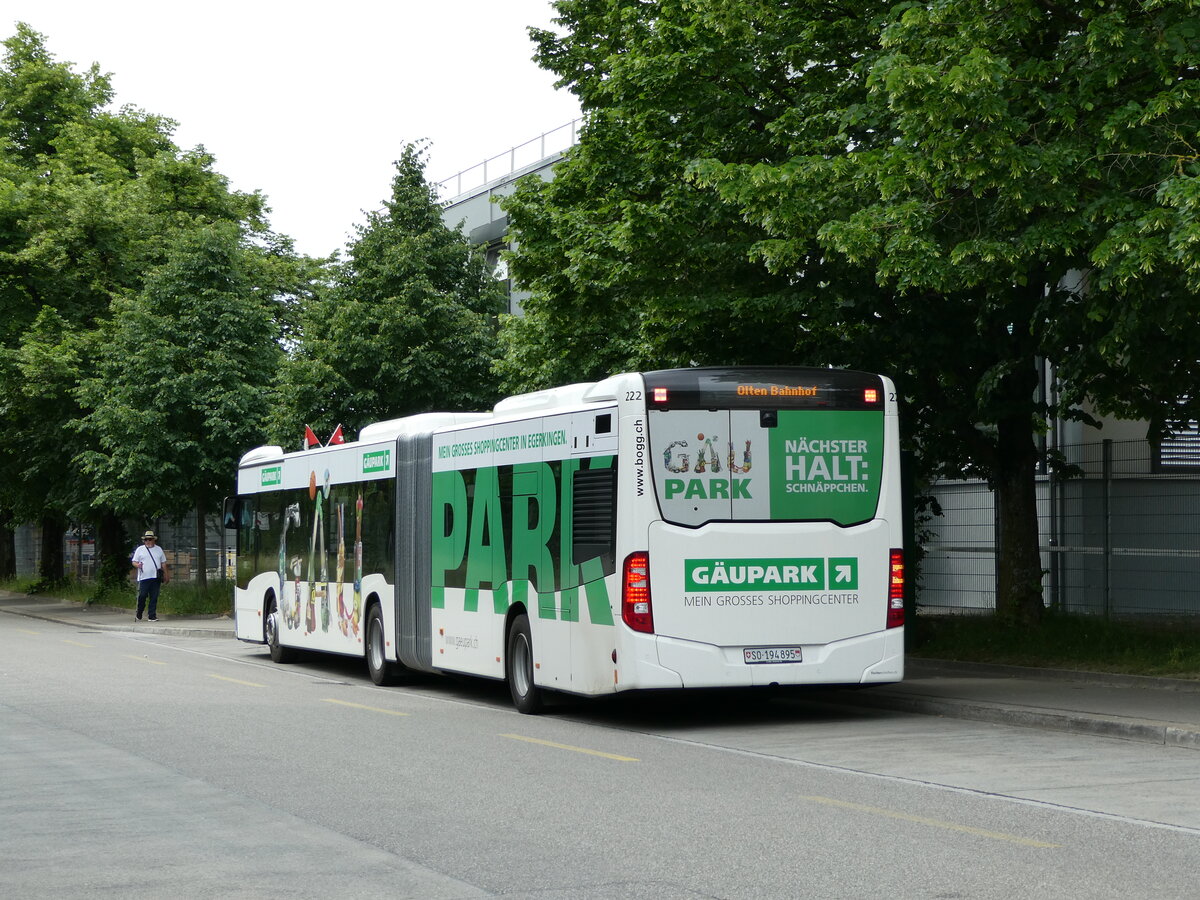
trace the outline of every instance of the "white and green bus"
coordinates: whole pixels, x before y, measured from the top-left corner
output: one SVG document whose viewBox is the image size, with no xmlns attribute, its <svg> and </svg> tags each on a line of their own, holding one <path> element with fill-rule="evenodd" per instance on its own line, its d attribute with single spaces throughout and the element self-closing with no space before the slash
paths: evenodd
<svg viewBox="0 0 1200 900">
<path fill-rule="evenodd" d="M 460 673 L 507 681 L 518 710 L 536 712 L 547 690 L 589 695 L 644 689 L 897 682 L 903 676 L 903 560 L 897 408 L 893 384 L 877 374 L 818 368 L 727 367 L 635 373 L 507 398 L 485 413 L 430 413 L 369 425 L 354 442 L 289 454 L 272 445 L 244 454 L 226 523 L 237 529 L 236 637 L 266 644 L 277 663 L 308 650 L 362 656 L 375 683 L 386 683 L 407 671 Z"/>
</svg>

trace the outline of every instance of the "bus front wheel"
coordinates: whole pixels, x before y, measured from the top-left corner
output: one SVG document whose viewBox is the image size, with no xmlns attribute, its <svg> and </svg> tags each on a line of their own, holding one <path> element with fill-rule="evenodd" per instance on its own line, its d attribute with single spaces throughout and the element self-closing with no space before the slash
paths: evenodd
<svg viewBox="0 0 1200 900">
<path fill-rule="evenodd" d="M 274 663 L 283 664 L 293 662 L 295 658 L 295 651 L 280 644 L 280 633 L 281 617 L 276 604 L 273 600 L 270 604 L 265 623 L 265 636 L 271 659 Z"/>
<path fill-rule="evenodd" d="M 541 710 L 543 703 L 542 690 L 534 684 L 534 667 L 530 627 L 527 615 L 521 614 L 513 620 L 507 640 L 505 661 L 506 677 L 514 704 L 518 711 L 524 714 L 536 714 Z"/>
</svg>

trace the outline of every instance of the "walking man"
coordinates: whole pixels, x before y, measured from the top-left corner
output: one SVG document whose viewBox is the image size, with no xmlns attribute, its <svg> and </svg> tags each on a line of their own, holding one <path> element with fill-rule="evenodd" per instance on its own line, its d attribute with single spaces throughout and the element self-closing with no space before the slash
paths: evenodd
<svg viewBox="0 0 1200 900">
<path fill-rule="evenodd" d="M 144 611 L 148 612 L 149 621 L 157 621 L 156 609 L 161 585 L 167 580 L 167 567 L 165 553 L 157 544 L 156 536 L 153 531 L 145 531 L 142 545 L 136 548 L 132 556 L 132 562 L 138 573 L 138 588 L 135 618 L 141 621 Z"/>
</svg>

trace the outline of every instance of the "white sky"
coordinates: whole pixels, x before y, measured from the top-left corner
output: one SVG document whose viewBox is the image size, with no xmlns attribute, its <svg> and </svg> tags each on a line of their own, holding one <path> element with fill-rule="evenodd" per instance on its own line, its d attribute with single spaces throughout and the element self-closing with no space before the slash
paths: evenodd
<svg viewBox="0 0 1200 900">
<path fill-rule="evenodd" d="M 202 143 L 235 189 L 266 193 L 274 229 L 294 238 L 300 252 L 323 256 L 341 247 L 354 228 L 388 196 L 394 161 L 407 141 L 430 140 L 426 177 L 435 183 L 566 124 L 580 114 L 575 97 L 553 87 L 554 77 L 536 66 L 527 27 L 552 27 L 550 0 L 252 0 L 179 3 L 168 0 L 5 0 L 0 5 L 0 39 L 11 37 L 19 20 L 45 35 L 53 57 L 83 72 L 94 62 L 113 77 L 117 106 L 129 104 L 178 121 L 175 142 L 185 149 Z"/>
</svg>

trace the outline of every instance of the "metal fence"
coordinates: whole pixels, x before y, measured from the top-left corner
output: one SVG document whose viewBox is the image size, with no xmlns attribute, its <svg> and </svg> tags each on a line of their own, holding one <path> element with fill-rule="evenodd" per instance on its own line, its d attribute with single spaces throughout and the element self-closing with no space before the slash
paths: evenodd
<svg viewBox="0 0 1200 900">
<path fill-rule="evenodd" d="M 191 517 L 177 524 L 162 519 L 150 525 L 159 537 L 159 544 L 165 551 L 173 580 L 187 582 L 198 580 L 199 570 L 195 519 Z M 73 525 L 63 537 L 65 575 L 71 578 L 88 582 L 96 577 L 95 539 L 89 527 Z M 234 553 L 233 536 L 222 528 L 218 517 L 214 516 L 207 521 L 205 564 L 208 580 L 220 579 L 224 575 L 233 578 Z M 15 531 L 15 564 L 18 577 L 37 574 L 41 555 L 41 530 L 35 526 L 22 526 Z M 127 553 L 131 555 L 145 526 L 129 524 L 126 529 L 130 537 Z"/>
<path fill-rule="evenodd" d="M 1070 612 L 1118 616 L 1180 618 L 1200 615 L 1200 472 L 1163 464 L 1154 446 L 1142 441 L 1106 442 L 1061 447 L 1066 459 L 1082 471 L 1081 476 L 1063 480 L 1042 476 L 1037 481 L 1037 503 L 1045 605 Z M 990 612 L 994 609 L 996 576 L 994 497 L 985 484 L 977 481 L 942 481 L 931 490 L 943 513 L 924 524 L 923 558 L 917 599 L 920 610 L 938 613 Z"/>
</svg>

